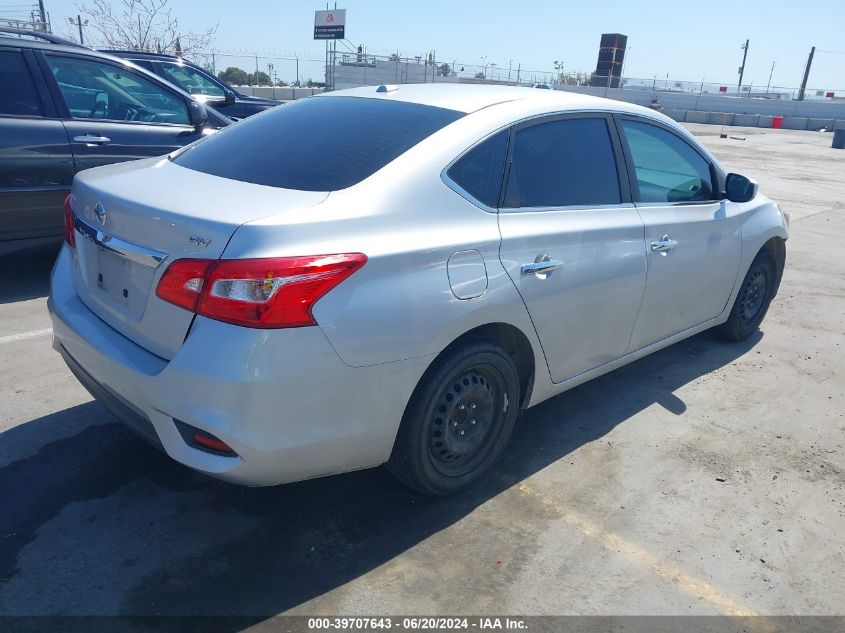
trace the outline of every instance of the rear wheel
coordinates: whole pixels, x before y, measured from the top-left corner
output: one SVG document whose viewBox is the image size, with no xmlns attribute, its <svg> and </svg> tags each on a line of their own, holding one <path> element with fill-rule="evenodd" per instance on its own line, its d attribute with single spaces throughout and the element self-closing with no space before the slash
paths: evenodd
<svg viewBox="0 0 845 633">
<path fill-rule="evenodd" d="M 457 493 L 470 486 L 492 467 L 502 453 L 508 441 L 518 413 L 519 380 L 517 370 L 510 356 L 496 345 L 484 341 L 462 345 L 448 352 L 429 369 L 415 390 L 401 423 L 388 468 L 398 479 L 422 493 L 430 495 L 445 495 Z"/>
<path fill-rule="evenodd" d="M 719 334 L 727 340 L 736 342 L 746 340 L 757 330 L 767 311 L 775 292 L 777 281 L 777 265 L 773 255 L 769 250 L 763 249 L 754 259 L 743 281 L 728 320 L 718 328 Z"/>
</svg>

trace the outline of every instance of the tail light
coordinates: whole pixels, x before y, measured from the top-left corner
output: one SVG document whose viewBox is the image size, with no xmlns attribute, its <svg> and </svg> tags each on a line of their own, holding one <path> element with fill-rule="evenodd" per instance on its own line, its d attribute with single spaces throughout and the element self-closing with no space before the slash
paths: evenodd
<svg viewBox="0 0 845 633">
<path fill-rule="evenodd" d="M 75 232 L 73 224 L 73 211 L 72 206 L 73 196 L 72 194 L 68 194 L 65 199 L 64 204 L 64 238 L 70 247 L 75 248 Z"/>
<path fill-rule="evenodd" d="M 156 289 L 156 294 L 162 299 L 203 316 L 233 324 L 259 328 L 280 328 L 316 325 L 312 312 L 313 304 L 364 265 L 368 259 L 361 252 L 318 256 L 229 260 L 205 260 L 187 259 L 174 261 L 164 273 Z"/>
</svg>

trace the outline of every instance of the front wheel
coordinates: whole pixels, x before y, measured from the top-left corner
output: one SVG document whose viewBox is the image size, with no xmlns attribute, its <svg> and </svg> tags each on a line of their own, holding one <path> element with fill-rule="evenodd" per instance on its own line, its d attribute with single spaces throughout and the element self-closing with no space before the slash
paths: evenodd
<svg viewBox="0 0 845 633">
<path fill-rule="evenodd" d="M 389 471 L 402 482 L 424 494 L 433 495 L 455 494 L 470 486 L 489 470 L 501 455 L 508 441 L 517 416 L 519 403 L 519 378 L 514 362 L 506 352 L 492 343 L 477 342 L 462 345 L 446 353 L 427 371 L 414 392 L 403 418 L 388 465 Z"/>
<path fill-rule="evenodd" d="M 777 265 L 771 251 L 763 249 L 754 259 L 743 281 L 730 314 L 728 320 L 718 328 L 719 334 L 727 340 L 737 342 L 748 339 L 757 329 L 765 316 L 775 292 L 777 281 Z"/>
</svg>

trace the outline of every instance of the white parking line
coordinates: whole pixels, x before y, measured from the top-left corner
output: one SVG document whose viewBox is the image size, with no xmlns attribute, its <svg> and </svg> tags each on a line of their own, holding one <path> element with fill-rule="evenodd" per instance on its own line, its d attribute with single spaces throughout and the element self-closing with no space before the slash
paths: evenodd
<svg viewBox="0 0 845 633">
<path fill-rule="evenodd" d="M 0 345 L 28 339 L 35 338 L 51 334 L 52 332 L 52 328 L 47 328 L 45 329 L 37 330 L 15 334 L 0 337 Z"/>
</svg>

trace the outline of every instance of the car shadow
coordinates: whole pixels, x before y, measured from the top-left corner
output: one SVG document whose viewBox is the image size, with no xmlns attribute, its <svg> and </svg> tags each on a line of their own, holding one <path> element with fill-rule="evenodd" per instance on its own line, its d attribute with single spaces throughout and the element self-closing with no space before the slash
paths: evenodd
<svg viewBox="0 0 845 633">
<path fill-rule="evenodd" d="M 34 248 L 5 255 L 0 257 L 0 304 L 10 303 L 45 297 L 49 294 L 50 273 L 59 251 L 58 247 L 54 246 Z"/>
<path fill-rule="evenodd" d="M 82 613 L 240 615 L 259 621 L 285 611 L 362 576 L 465 517 L 481 504 L 657 403 L 678 416 L 686 410 L 676 391 L 687 383 L 728 364 L 752 348 L 762 335 L 740 344 L 726 344 L 705 332 L 545 402 L 523 414 L 504 457 L 493 473 L 471 490 L 453 498 L 429 499 L 413 494 L 380 468 L 270 488 L 241 488 L 206 478 L 176 464 L 104 416 L 98 404 L 90 402 L 31 421 L 0 434 L 0 447 L 26 446 L 21 457 L 0 465 L 0 613 Z"/>
</svg>

